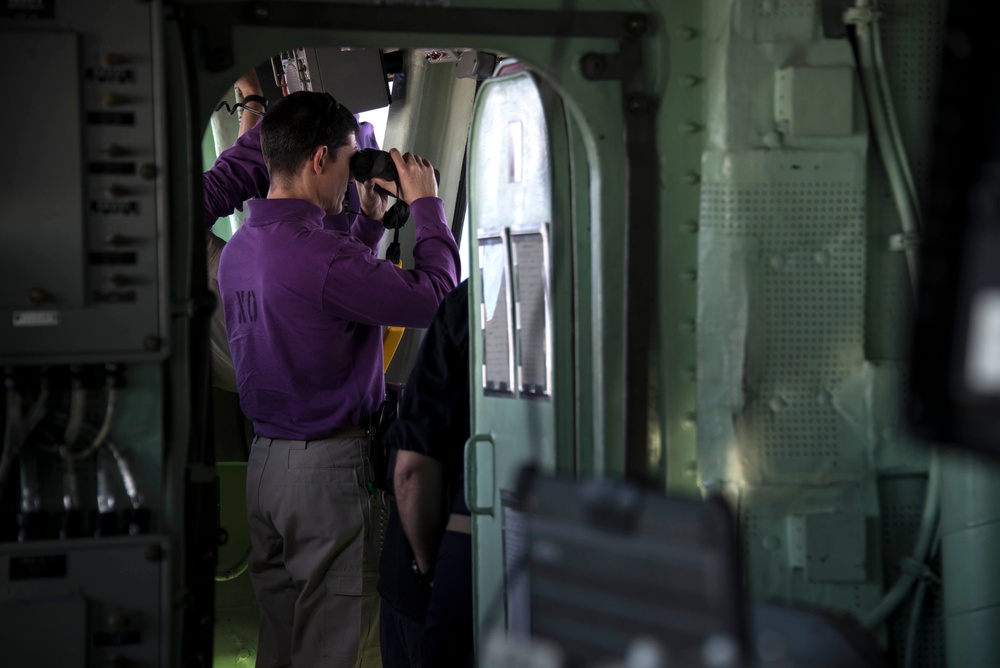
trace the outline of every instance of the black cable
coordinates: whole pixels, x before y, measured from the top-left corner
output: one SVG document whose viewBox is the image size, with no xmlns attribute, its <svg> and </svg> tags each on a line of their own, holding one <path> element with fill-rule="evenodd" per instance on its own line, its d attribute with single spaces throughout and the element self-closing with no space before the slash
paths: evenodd
<svg viewBox="0 0 1000 668">
<path fill-rule="evenodd" d="M 265 112 L 254 109 L 247 106 L 246 100 L 250 98 L 255 98 L 264 99 L 257 96 L 250 96 L 243 101 L 231 106 L 229 105 L 227 101 L 223 100 L 215 107 L 216 113 L 224 107 L 231 116 L 239 109 L 242 109 L 246 111 L 262 117 L 265 115 Z M 252 101 L 259 101 L 257 100 L 249 100 Z"/>
</svg>

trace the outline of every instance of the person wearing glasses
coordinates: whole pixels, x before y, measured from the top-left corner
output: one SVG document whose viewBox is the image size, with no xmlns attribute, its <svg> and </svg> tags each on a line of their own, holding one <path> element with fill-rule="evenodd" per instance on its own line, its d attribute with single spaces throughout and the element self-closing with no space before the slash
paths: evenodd
<svg viewBox="0 0 1000 668">
<path fill-rule="evenodd" d="M 235 144 L 221 153 L 211 168 L 203 173 L 203 186 L 205 223 L 209 227 L 213 226 L 219 218 L 230 215 L 238 208 L 241 212 L 245 201 L 254 198 L 266 198 L 270 183 L 270 178 L 261 151 L 259 117 L 254 114 L 244 114 L 244 119 L 251 118 L 252 125 L 245 129 L 241 126 L 240 134 Z M 360 200 L 356 184 L 352 183 L 348 187 L 349 208 L 338 215 L 328 215 L 324 220 L 324 227 L 350 231 L 360 212 Z M 360 122 L 356 140 L 358 149 L 379 149 L 373 125 L 367 122 Z M 252 71 L 241 77 L 237 84 L 244 98 L 266 99 L 262 95 L 259 83 Z M 265 106 L 261 103 L 251 102 L 258 111 Z"/>
<path fill-rule="evenodd" d="M 409 204 L 415 227 L 414 269 L 403 270 L 376 256 L 387 200 L 374 189 L 374 179 L 359 185 L 360 211 L 350 231 L 326 227 L 327 218 L 341 216 L 359 127 L 353 115 L 329 95 L 303 91 L 291 94 L 272 105 L 260 123 L 260 142 L 270 181 L 266 198 L 249 200 L 246 221 L 223 249 L 218 276 L 241 408 L 253 422 L 255 434 L 247 470 L 247 503 L 251 540 L 249 572 L 261 612 L 256 666 L 380 666 L 378 634 L 378 511 L 362 419 L 380 406 L 385 394 L 381 326 L 427 327 L 444 296 L 456 286 L 460 254 L 445 217 L 431 163 L 417 155 L 389 151 L 399 173 L 397 196 Z M 383 188 L 396 193 L 397 183 L 378 182 Z"/>
</svg>

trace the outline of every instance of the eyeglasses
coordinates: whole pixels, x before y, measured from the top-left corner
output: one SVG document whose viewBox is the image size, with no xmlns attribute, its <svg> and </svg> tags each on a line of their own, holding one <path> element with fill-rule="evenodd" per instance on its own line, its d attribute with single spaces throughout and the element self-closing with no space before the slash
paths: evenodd
<svg viewBox="0 0 1000 668">
<path fill-rule="evenodd" d="M 319 93 L 315 92 L 317 101 L 321 103 L 325 100 L 326 104 L 324 111 L 317 120 L 316 130 L 317 136 L 313 146 L 318 146 L 327 144 L 323 140 L 328 123 L 327 119 L 330 115 L 332 110 L 340 110 L 342 105 L 328 92 Z"/>
<path fill-rule="evenodd" d="M 329 114 L 330 110 L 333 109 L 339 110 L 341 106 L 339 102 L 328 92 L 322 93 L 322 97 L 327 100 L 327 105 L 323 114 L 324 118 Z"/>
</svg>

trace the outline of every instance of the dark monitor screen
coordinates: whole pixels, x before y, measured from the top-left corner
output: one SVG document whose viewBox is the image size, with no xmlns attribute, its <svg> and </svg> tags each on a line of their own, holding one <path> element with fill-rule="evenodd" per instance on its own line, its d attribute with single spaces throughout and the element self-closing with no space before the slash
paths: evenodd
<svg viewBox="0 0 1000 668">
<path fill-rule="evenodd" d="M 609 481 L 574 481 L 536 476 L 519 493 L 525 516 L 528 545 L 526 559 L 531 637 L 556 643 L 565 656 L 567 666 L 594 666 L 622 660 L 639 643 L 652 643 L 665 654 L 669 666 L 743 666 L 748 653 L 745 614 L 739 579 L 735 526 L 728 504 L 717 498 L 706 501 L 672 497 Z"/>
</svg>

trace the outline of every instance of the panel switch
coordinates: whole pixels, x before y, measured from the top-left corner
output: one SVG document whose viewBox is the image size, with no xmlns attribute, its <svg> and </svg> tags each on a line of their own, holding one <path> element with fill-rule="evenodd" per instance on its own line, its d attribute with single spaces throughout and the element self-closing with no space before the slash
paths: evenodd
<svg viewBox="0 0 1000 668">
<path fill-rule="evenodd" d="M 111 67 L 123 64 L 126 60 L 125 57 L 120 54 L 111 52 L 105 52 L 100 55 L 100 62 L 102 66 Z"/>
<path fill-rule="evenodd" d="M 120 288 L 129 286 L 132 282 L 131 279 L 124 275 L 120 274 L 111 274 L 107 279 L 108 285 L 115 288 Z"/>
<path fill-rule="evenodd" d="M 48 303 L 52 301 L 51 295 L 43 289 L 35 287 L 37 288 L 31 288 L 26 291 L 26 294 L 30 302 L 37 305 Z"/>
<path fill-rule="evenodd" d="M 104 155 L 109 158 L 121 158 L 128 155 L 127 149 L 117 144 L 108 144 L 103 150 Z"/>
<path fill-rule="evenodd" d="M 108 622 L 109 626 L 114 630 L 120 632 L 128 628 L 130 621 L 129 617 L 123 611 L 116 611 L 109 615 Z"/>
<path fill-rule="evenodd" d="M 127 101 L 124 96 L 114 93 L 107 93 L 102 96 L 102 103 L 107 107 L 116 107 L 124 105 Z"/>
</svg>

